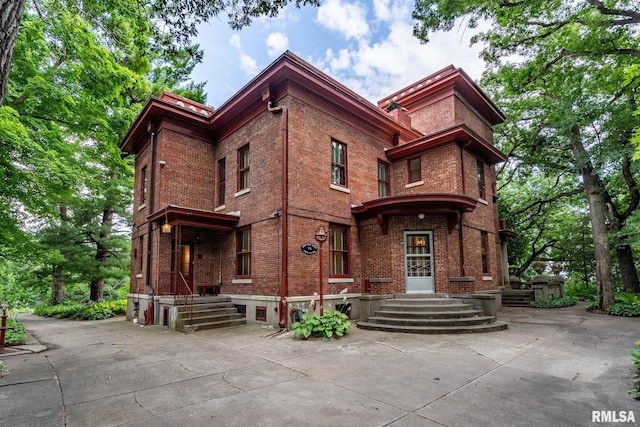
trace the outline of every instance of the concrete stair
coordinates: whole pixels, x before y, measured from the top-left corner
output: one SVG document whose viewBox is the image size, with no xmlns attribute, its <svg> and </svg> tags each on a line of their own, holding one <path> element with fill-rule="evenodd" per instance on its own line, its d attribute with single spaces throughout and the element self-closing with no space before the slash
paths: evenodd
<svg viewBox="0 0 640 427">
<path fill-rule="evenodd" d="M 502 293 L 502 305 L 512 307 L 529 307 L 530 303 L 535 299 L 534 295 L 534 291 L 531 289 L 504 289 Z"/>
<path fill-rule="evenodd" d="M 241 316 L 234 304 L 231 303 L 231 298 L 222 296 L 212 296 L 202 297 L 194 296 L 191 308 L 191 317 L 189 314 L 189 306 L 180 306 L 177 308 L 178 314 L 176 321 L 176 330 L 192 332 L 196 330 L 201 330 L 228 327 L 246 324 L 246 319 Z"/>
<path fill-rule="evenodd" d="M 358 327 L 363 329 L 396 332 L 430 334 L 452 334 L 496 331 L 506 329 L 508 324 L 496 320 L 495 316 L 486 316 L 482 310 L 475 309 L 469 304 L 464 303 L 446 294 L 397 294 L 392 298 L 385 300 L 377 311 L 365 321 L 356 323 Z"/>
</svg>

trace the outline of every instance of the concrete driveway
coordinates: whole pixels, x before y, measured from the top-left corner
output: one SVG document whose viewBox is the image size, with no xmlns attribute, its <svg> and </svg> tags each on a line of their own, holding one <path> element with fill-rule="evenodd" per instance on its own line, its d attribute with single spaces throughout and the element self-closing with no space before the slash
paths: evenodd
<svg viewBox="0 0 640 427">
<path fill-rule="evenodd" d="M 640 403 L 627 394 L 634 371 L 628 351 L 640 337 L 640 320 L 587 313 L 581 305 L 564 309 L 505 308 L 497 317 L 510 325 L 506 331 L 483 334 L 453 335 L 410 335 L 358 330 L 354 325 L 345 339 L 298 341 L 289 334 L 274 334 L 274 330 L 251 325 L 185 334 L 158 327 L 134 325 L 119 318 L 102 321 L 52 320 L 25 314 L 21 320 L 37 340 L 26 350 L 39 351 L 39 342 L 48 349 L 35 354 L 30 351 L 0 355 L 8 370 L 0 379 L 0 426 L 349 426 L 557 426 L 622 425 L 618 423 L 592 423 L 592 411 L 630 411 L 640 423 Z"/>
</svg>

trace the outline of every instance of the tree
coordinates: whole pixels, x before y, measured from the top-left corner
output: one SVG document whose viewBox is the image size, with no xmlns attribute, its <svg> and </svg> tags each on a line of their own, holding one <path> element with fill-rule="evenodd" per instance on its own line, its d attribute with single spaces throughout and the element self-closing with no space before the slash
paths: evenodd
<svg viewBox="0 0 640 427">
<path fill-rule="evenodd" d="M 133 2 L 129 0 L 90 0 L 84 1 L 72 0 L 46 1 L 34 1 L 31 7 L 37 9 L 47 8 L 50 3 L 55 3 L 63 10 L 77 10 L 85 20 L 97 28 L 107 29 L 106 35 L 117 44 L 120 35 L 119 31 L 127 31 L 131 28 L 113 26 L 114 22 L 127 23 L 134 23 L 134 21 L 120 21 L 120 16 L 136 16 L 135 24 L 138 30 L 145 27 L 154 31 L 153 39 L 154 43 L 145 53 L 149 53 L 161 46 L 165 49 L 174 45 L 177 40 L 182 47 L 191 45 L 191 40 L 197 33 L 197 24 L 226 12 L 231 28 L 238 29 L 251 24 L 253 18 L 261 16 L 276 16 L 280 10 L 290 3 L 294 3 L 298 7 L 305 5 L 319 5 L 319 0 L 151 0 L 139 2 Z M 0 0 L 0 106 L 4 101 L 12 54 L 23 14 L 25 0 Z"/>
<path fill-rule="evenodd" d="M 475 37 L 473 41 L 486 43 L 483 55 L 490 67 L 492 83 L 501 106 L 505 105 L 512 125 L 521 127 L 528 144 L 522 148 L 538 155 L 538 164 L 551 163 L 563 165 L 563 170 L 570 171 L 580 177 L 589 208 L 596 261 L 596 269 L 600 307 L 604 308 L 613 303 L 613 284 L 611 254 L 609 240 L 610 222 L 617 212 L 636 211 L 633 200 L 633 184 L 623 192 L 621 186 L 612 185 L 618 175 L 614 165 L 621 165 L 628 157 L 631 133 L 634 126 L 632 114 L 635 109 L 639 76 L 629 78 L 629 70 L 637 66 L 640 49 L 635 27 L 640 23 L 637 1 L 628 0 L 612 1 L 587 0 L 583 2 L 562 1 L 550 2 L 539 0 L 521 2 L 478 0 L 467 1 L 423 0 L 416 3 L 414 15 L 418 22 L 414 28 L 415 35 L 427 42 L 429 30 L 450 30 L 457 18 L 466 17 L 470 26 L 475 27 L 483 19 L 493 24 L 490 30 Z M 607 192 L 614 187 L 617 193 Z"/>
</svg>

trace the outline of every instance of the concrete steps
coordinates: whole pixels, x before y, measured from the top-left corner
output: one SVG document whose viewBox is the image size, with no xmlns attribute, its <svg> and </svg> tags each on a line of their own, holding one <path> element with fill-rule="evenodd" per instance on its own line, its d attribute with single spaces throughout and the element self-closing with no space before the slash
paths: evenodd
<svg viewBox="0 0 640 427">
<path fill-rule="evenodd" d="M 496 331 L 506 329 L 508 324 L 496 320 L 495 316 L 486 316 L 482 310 L 473 309 L 471 305 L 443 294 L 396 294 L 393 298 L 387 299 L 374 314 L 365 321 L 358 322 L 357 327 L 364 329 L 394 332 L 430 334 L 452 334 Z"/>
<path fill-rule="evenodd" d="M 215 296 L 211 297 L 194 297 L 191 307 L 191 316 L 189 313 L 189 306 L 181 306 L 177 308 L 178 314 L 176 321 L 176 329 L 182 331 L 190 331 L 210 329 L 241 325 L 246 324 L 246 319 L 241 316 L 234 304 L 231 303 L 231 298 L 220 296 Z"/>
<path fill-rule="evenodd" d="M 531 289 L 505 289 L 502 293 L 502 306 L 519 307 L 529 307 L 530 303 L 535 299 L 534 295 L 534 291 Z"/>
</svg>

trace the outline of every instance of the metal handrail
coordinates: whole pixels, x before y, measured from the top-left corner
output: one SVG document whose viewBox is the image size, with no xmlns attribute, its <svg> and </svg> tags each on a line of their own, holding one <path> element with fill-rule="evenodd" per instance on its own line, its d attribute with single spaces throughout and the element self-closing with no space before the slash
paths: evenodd
<svg viewBox="0 0 640 427">
<path fill-rule="evenodd" d="M 176 295 L 183 295 L 183 304 L 188 315 L 189 319 L 189 326 L 193 326 L 193 293 L 188 284 L 182 272 L 178 271 L 179 278 L 182 283 L 176 283 Z M 185 290 L 184 294 L 180 291 Z"/>
</svg>

